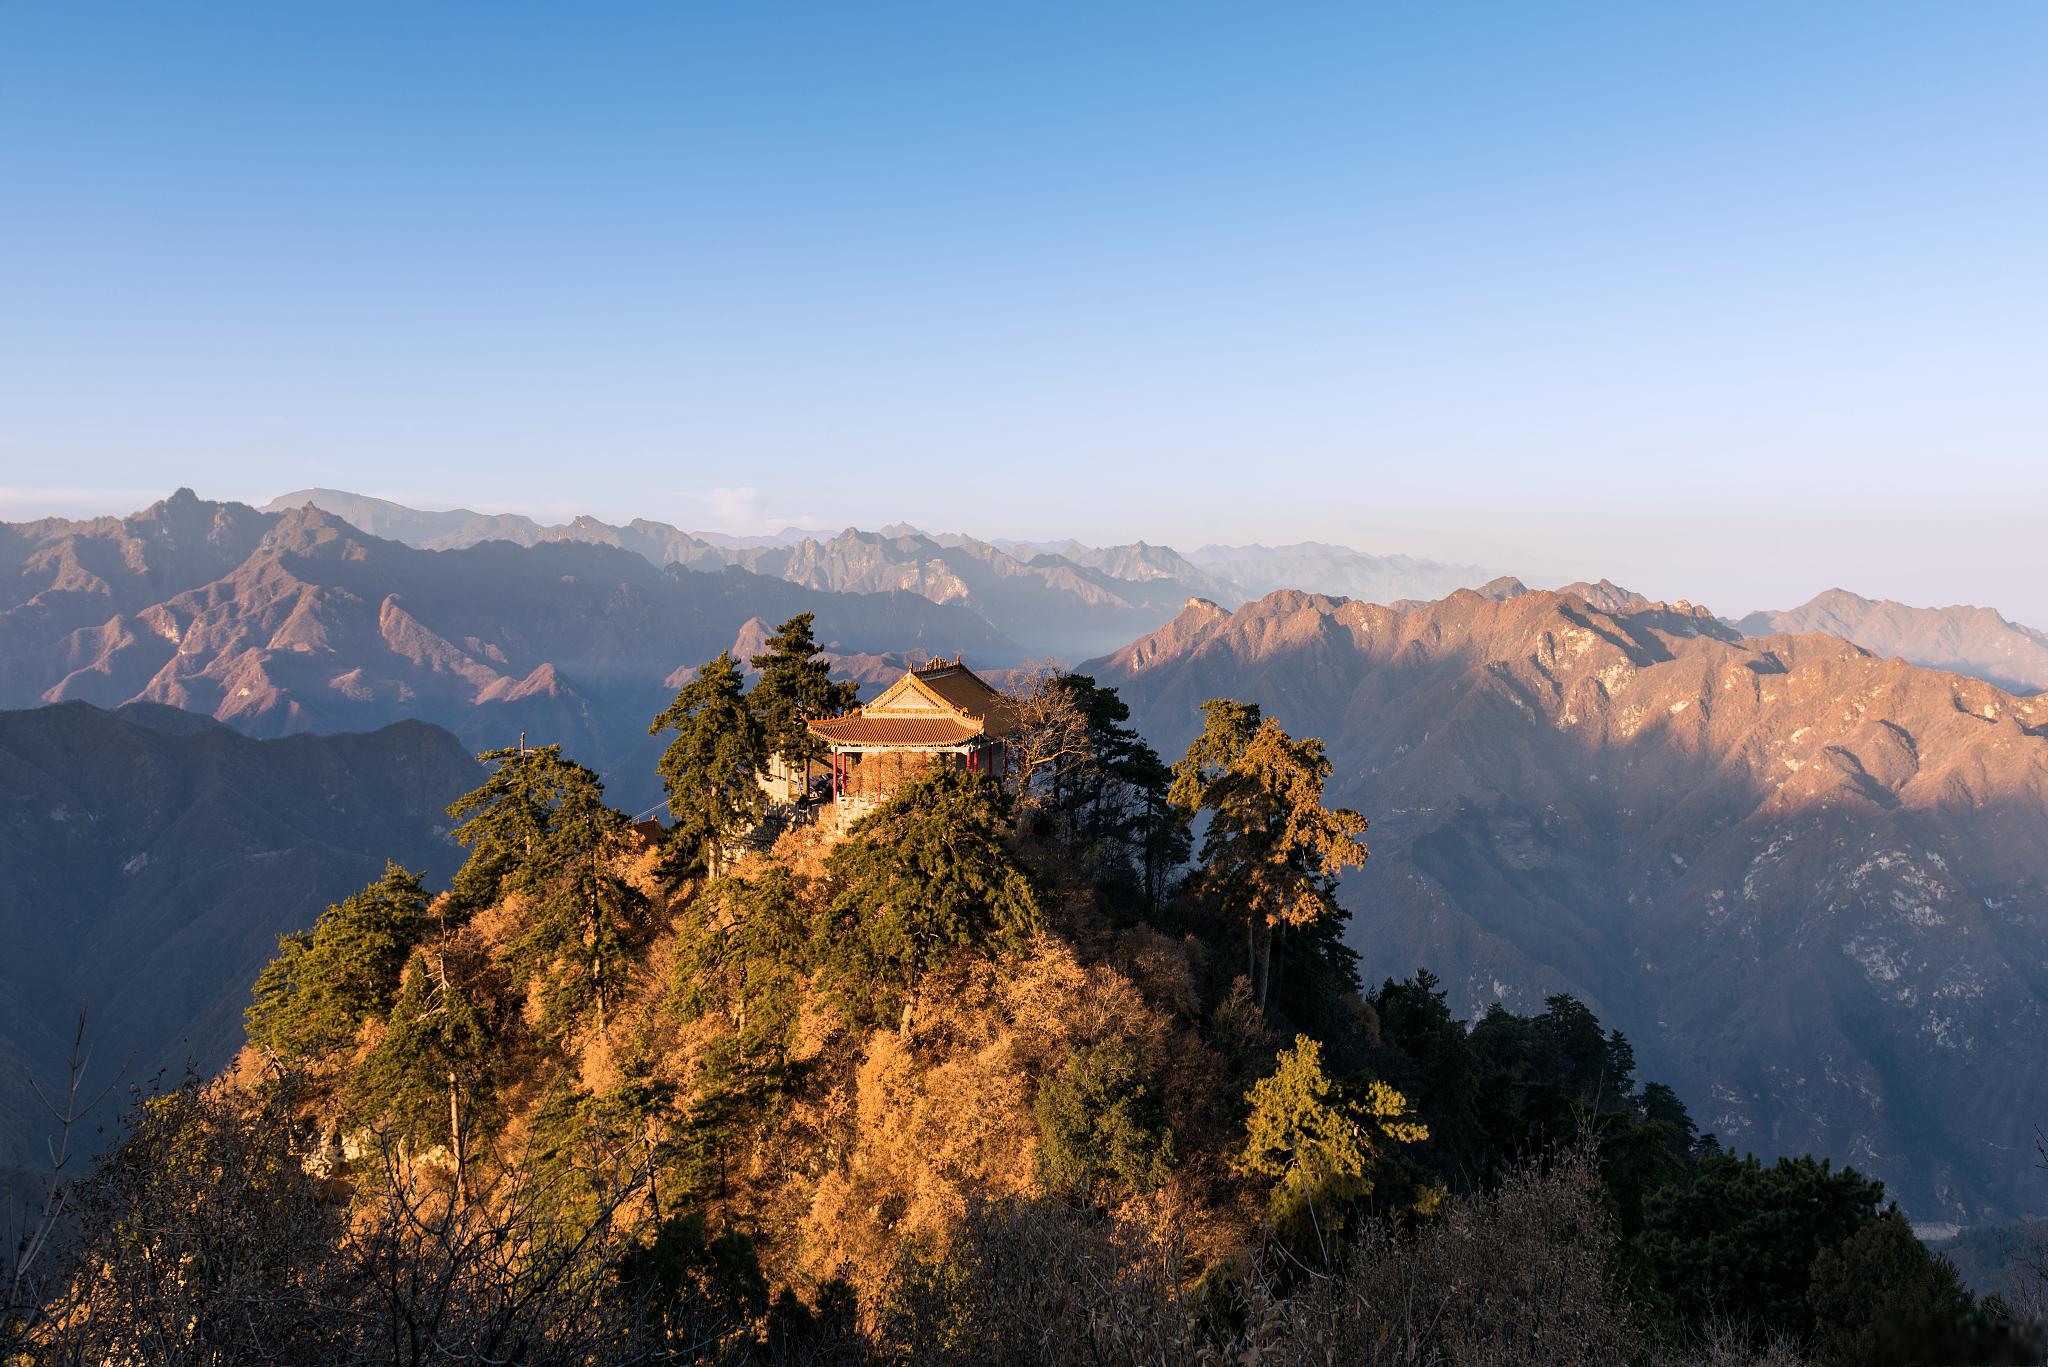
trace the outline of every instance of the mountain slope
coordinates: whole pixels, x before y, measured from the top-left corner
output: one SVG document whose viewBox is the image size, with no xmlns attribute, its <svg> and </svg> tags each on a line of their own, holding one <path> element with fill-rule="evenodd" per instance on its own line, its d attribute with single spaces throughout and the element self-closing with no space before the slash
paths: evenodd
<svg viewBox="0 0 2048 1367">
<path fill-rule="evenodd" d="M 241 1043 L 241 1017 L 255 973 L 275 953 L 277 935 L 309 925 L 323 907 L 374 877 L 388 856 L 443 880 L 460 861 L 446 834 L 445 805 L 480 781 L 481 771 L 463 745 L 442 729 L 408 721 L 370 734 L 258 741 L 166 710 L 115 714 L 79 702 L 0 715 L 0 945 L 0 1169 L 35 1162 L 46 1130 L 23 1077 L 59 1083 L 79 1006 L 88 1005 L 94 1079 L 102 1084 L 125 1063 L 127 1082 L 145 1082 L 161 1069 L 219 1068 Z"/>
<path fill-rule="evenodd" d="M 1746 635 L 1822 632 L 1840 636 L 1878 654 L 1897 657 L 1915 664 L 1972 675 L 2019 694 L 2048 692 L 2048 633 L 2010 622 L 1992 609 L 1979 607 L 1916 608 L 1890 600 L 1874 600 L 1833 588 L 1795 609 L 1779 612 L 1759 611 L 1736 623 Z"/>
<path fill-rule="evenodd" d="M 526 547 L 499 541 L 436 553 L 373 537 L 311 507 L 266 516 L 233 504 L 204 504 L 183 493 L 143 516 L 182 518 L 183 546 L 200 527 L 230 527 L 238 541 L 157 575 L 164 592 L 152 599 L 149 569 L 72 588 L 62 572 L 70 562 L 118 560 L 136 540 L 117 522 L 9 528 L 16 545 L 36 540 L 13 596 L 0 599 L 0 705 L 22 706 L 76 699 L 109 707 L 137 699 L 198 711 L 258 736 L 371 728 L 410 716 L 445 725 L 476 749 L 514 743 L 522 732 L 553 742 L 602 771 L 626 776 L 617 797 L 638 810 L 657 799 L 647 721 L 672 695 L 678 673 L 729 647 L 750 618 L 777 623 L 805 610 L 817 612 L 819 640 L 844 656 L 920 650 L 1006 664 L 1021 654 L 972 612 L 906 593 L 827 593 L 731 567 L 701 574 L 602 545 L 560 541 Z"/>
<path fill-rule="evenodd" d="M 1088 667 L 1121 690 L 1150 739 L 1171 755 L 1195 733 L 1201 700 L 1225 695 L 1259 702 L 1293 732 L 1324 737 L 1335 767 L 1331 795 L 1371 817 L 1371 862 L 1343 885 L 1368 974 L 1440 971 L 1465 1011 L 1572 990 L 1630 1035 L 1648 1071 L 1670 1078 L 1705 1124 L 1735 1146 L 1832 1154 L 1882 1176 L 1917 1219 L 1971 1223 L 2026 1210 L 2031 1129 L 2048 1111 L 2038 1060 L 2048 1037 L 2048 704 L 1873 655 L 1828 635 L 1744 639 L 1697 608 L 1601 612 L 1576 595 L 1536 592 L 1494 600 L 1469 592 L 1406 611 L 1280 592 L 1232 613 L 1195 603 L 1167 627 Z"/>
</svg>

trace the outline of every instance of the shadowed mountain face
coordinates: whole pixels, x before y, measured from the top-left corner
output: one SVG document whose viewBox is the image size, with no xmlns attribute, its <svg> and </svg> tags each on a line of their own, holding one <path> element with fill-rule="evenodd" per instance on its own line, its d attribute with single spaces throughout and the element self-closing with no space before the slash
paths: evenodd
<svg viewBox="0 0 2048 1367">
<path fill-rule="evenodd" d="M 1647 1073 L 1672 1080 L 1699 1118 L 1733 1147 L 1828 1154 L 1879 1175 L 1917 1220 L 1973 1223 L 2028 1211 L 2033 1127 L 2048 1115 L 2048 1082 L 2038 1065 L 2048 1030 L 2048 704 L 1871 654 L 1825 634 L 1745 639 L 1701 611 L 1655 604 L 1604 612 L 1577 595 L 1530 591 L 1493 599 L 1469 592 L 1404 610 L 1280 592 L 1232 613 L 1205 603 L 1087 669 L 1121 689 L 1150 740 L 1173 756 L 1199 728 L 1198 704 L 1219 695 L 1256 701 L 1294 733 L 1324 737 L 1335 768 L 1330 797 L 1369 816 L 1371 861 L 1343 885 L 1369 975 L 1436 969 L 1467 1014 L 1499 999 L 1524 1009 L 1555 990 L 1576 992 L 1635 1041 Z"/>
<path fill-rule="evenodd" d="M 522 547 L 499 541 L 438 553 L 379 539 L 310 507 L 270 515 L 181 493 L 132 519 L 0 527 L 0 705 L 21 706 L 75 699 L 112 707 L 135 699 L 199 711 L 255 736 L 368 729 L 411 716 L 445 725 L 477 750 L 529 739 L 555 742 L 613 779 L 617 798 L 639 810 L 659 799 L 647 722 L 669 699 L 683 672 L 731 645 L 751 618 L 772 624 L 814 610 L 820 642 L 849 659 L 891 651 L 958 654 L 994 664 L 1014 662 L 1021 653 L 970 610 L 908 593 L 833 594 L 731 568 L 701 574 L 600 544 L 565 542 Z"/>
<path fill-rule="evenodd" d="M 116 713 L 69 703 L 0 717 L 0 1019 L 0 1170 L 36 1163 L 47 1128 L 24 1078 L 60 1085 L 79 1006 L 88 1004 L 93 1079 L 102 1085 L 126 1063 L 124 1086 L 187 1064 L 215 1070 L 239 1047 L 250 985 L 282 933 L 310 925 L 324 906 L 371 880 L 389 857 L 445 881 L 461 854 L 447 839 L 446 804 L 481 781 L 481 770 L 454 735 L 411 721 L 368 734 L 257 741 L 188 713 L 142 705 Z M 112 1120 L 125 1106 L 125 1094 L 110 1100 L 98 1120 Z"/>
<path fill-rule="evenodd" d="M 2008 621 L 1992 609 L 1979 607 L 1915 608 L 1891 600 L 1872 600 L 1835 588 L 1794 609 L 1780 612 L 1759 611 L 1736 623 L 1746 635 L 1761 636 L 1783 633 L 1824 632 L 1840 636 L 1882 656 L 1895 656 L 1911 663 L 1968 674 L 2021 694 L 2048 692 L 2048 633 Z"/>
</svg>

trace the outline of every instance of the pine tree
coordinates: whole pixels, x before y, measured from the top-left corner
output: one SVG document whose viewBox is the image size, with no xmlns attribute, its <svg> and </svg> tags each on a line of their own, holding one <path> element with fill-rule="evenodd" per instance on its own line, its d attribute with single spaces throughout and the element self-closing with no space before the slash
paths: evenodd
<svg viewBox="0 0 2048 1367">
<path fill-rule="evenodd" d="M 345 1047 L 365 1019 L 389 1010 L 409 951 L 425 931 L 428 899 L 419 877 L 393 862 L 377 880 L 324 911 L 311 930 L 281 937 L 278 956 L 260 973 L 245 1020 L 251 1044 L 276 1056 L 297 1060 L 312 1059 Z"/>
<path fill-rule="evenodd" d="M 1353 810 L 1324 808 L 1322 791 L 1332 769 L 1319 739 L 1294 740 L 1255 706 L 1227 699 L 1204 703 L 1205 727 L 1173 771 L 1172 800 L 1190 818 L 1205 810 L 1210 818 L 1202 843 L 1198 890 L 1212 905 L 1241 917 L 1246 925 L 1247 969 L 1262 1010 L 1268 1001 L 1276 929 L 1297 931 L 1314 967 L 1344 988 L 1357 989 L 1355 960 L 1343 946 L 1341 928 L 1347 914 L 1335 898 L 1335 880 L 1344 868 L 1363 863 L 1365 819 Z"/>
<path fill-rule="evenodd" d="M 1041 1185 L 1053 1194 L 1090 1196 L 1098 1182 L 1112 1178 L 1130 1192 L 1154 1189 L 1167 1179 L 1176 1159 L 1164 1107 L 1135 1050 L 1125 1040 L 1108 1039 L 1077 1049 L 1057 1071 L 1040 1081 L 1032 1104 L 1040 1138 L 1037 1173 Z"/>
<path fill-rule="evenodd" d="M 1837 1247 L 1819 1252 L 1812 1267 L 1808 1298 L 1815 1315 L 1815 1362 L 1828 1367 L 1911 1367 L 1926 1363 L 2038 1363 L 2038 1350 L 1996 1304 L 1980 1305 L 1960 1280 L 1953 1264 L 1921 1243 L 1895 1204 Z"/>
<path fill-rule="evenodd" d="M 900 1005 L 906 1012 L 922 976 L 957 951 L 1019 941 L 1036 927 L 1040 911 L 1030 879 L 1003 839 L 1009 803 L 999 787 L 986 777 L 951 768 L 934 768 L 898 791 L 888 804 L 860 820 L 827 859 L 827 868 L 840 890 L 824 916 L 817 937 L 823 979 L 852 1019 L 865 1021 Z"/>
<path fill-rule="evenodd" d="M 600 1034 L 607 1033 L 609 1011 L 632 968 L 632 949 L 645 928 L 649 904 L 644 894 L 613 871 L 629 829 L 626 817 L 599 802 L 580 800 L 564 806 L 554 841 L 560 852 L 555 875 L 536 893 L 523 928 L 507 949 L 507 964 L 540 982 L 541 1027 L 559 1037 L 592 1011 Z"/>
<path fill-rule="evenodd" d="M 497 767 L 485 784 L 450 807 L 451 815 L 467 818 L 454 835 L 472 851 L 456 880 L 457 896 L 473 911 L 509 892 L 527 897 L 526 920 L 508 948 L 507 962 L 524 977 L 540 981 L 544 1028 L 559 1036 L 593 1009 L 601 1032 L 606 1028 L 608 1008 L 630 968 L 630 949 L 645 925 L 646 897 L 612 870 L 626 843 L 630 820 L 603 801 L 603 784 L 594 772 L 562 756 L 558 745 L 498 750 L 481 757 Z"/>
<path fill-rule="evenodd" d="M 1093 880 L 1098 897 L 1113 911 L 1157 913 L 1174 870 L 1186 860 L 1191 845 L 1185 816 L 1168 798 L 1173 773 L 1128 722 L 1131 713 L 1114 688 L 1097 684 L 1091 675 L 1045 670 L 1010 697 L 1017 726 L 1013 739 L 1019 758 L 1015 781 L 1021 824 L 1058 840 L 1070 865 Z"/>
<path fill-rule="evenodd" d="M 531 892 L 550 877 L 559 850 L 554 842 L 557 810 L 598 783 L 595 774 L 563 756 L 559 745 L 528 747 L 522 745 L 481 753 L 478 760 L 494 767 L 483 785 L 458 799 L 447 811 L 459 823 L 452 835 L 471 852 L 453 883 L 453 899 L 461 913 L 472 913 L 494 903 L 506 891 Z"/>
<path fill-rule="evenodd" d="M 767 743 L 762 724 L 744 695 L 742 676 L 730 652 L 722 652 L 699 670 L 648 728 L 653 736 L 670 729 L 676 733 L 658 763 L 674 824 L 669 837 L 670 867 L 677 872 L 708 871 L 713 877 L 727 864 L 733 843 L 759 820 L 767 805 L 758 778 L 767 761 Z"/>
<path fill-rule="evenodd" d="M 467 1201 L 469 1169 L 475 1141 L 499 1119 L 497 1068 L 501 1061 L 501 1023 L 507 1012 L 485 961 L 446 940 L 415 952 L 408 962 L 382 1038 L 353 1080 L 350 1108 L 359 1119 L 387 1125 L 415 1146 L 445 1144 L 454 1162 L 458 1201 Z"/>
<path fill-rule="evenodd" d="M 810 765 L 826 758 L 827 747 L 808 730 L 807 720 L 844 713 L 858 702 L 859 684 L 831 680 L 829 663 L 821 656 L 813 636 L 814 613 L 804 612 L 782 624 L 768 640 L 766 653 L 751 657 L 750 664 L 762 674 L 747 698 L 762 727 L 763 744 L 768 754 L 780 756 L 793 771 L 808 776 Z"/>
<path fill-rule="evenodd" d="M 1325 1074 L 1319 1041 L 1298 1034 L 1293 1047 L 1278 1054 L 1276 1070 L 1253 1085 L 1245 1099 L 1250 1108 L 1239 1166 L 1246 1172 L 1276 1178 L 1268 1211 L 1276 1227 L 1293 1237 L 1313 1232 L 1325 1239 L 1341 1228 L 1344 1207 L 1374 1192 L 1377 1172 L 1399 1148 L 1428 1138 L 1428 1128 L 1416 1118 L 1405 1096 L 1382 1082 L 1373 1080 L 1361 1095 L 1353 1095 Z"/>
</svg>

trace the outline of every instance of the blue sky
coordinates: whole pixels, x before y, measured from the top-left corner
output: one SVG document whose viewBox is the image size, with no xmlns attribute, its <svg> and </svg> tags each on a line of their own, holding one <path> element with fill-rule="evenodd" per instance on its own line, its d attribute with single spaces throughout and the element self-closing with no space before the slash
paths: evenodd
<svg viewBox="0 0 2048 1367">
<path fill-rule="evenodd" d="M 735 526 L 793 521 L 1174 542 L 1322 539 L 1489 564 L 1536 580 L 1596 573 L 1733 612 L 1796 601 L 1831 583 L 1920 602 L 1979 601 L 2048 624 L 2048 5 L 1421 5 L 20 5 L 0 7 L 0 517 L 130 508 L 179 484 L 252 501 L 313 482 L 443 505 Z"/>
</svg>

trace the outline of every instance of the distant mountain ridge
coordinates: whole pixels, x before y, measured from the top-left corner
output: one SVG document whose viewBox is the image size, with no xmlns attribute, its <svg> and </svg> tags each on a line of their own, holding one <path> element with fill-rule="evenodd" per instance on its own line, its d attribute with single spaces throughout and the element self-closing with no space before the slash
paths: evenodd
<svg viewBox="0 0 2048 1367">
<path fill-rule="evenodd" d="M 111 707 L 138 700 L 198 711 L 255 736 L 368 729 L 413 716 L 447 726 L 476 750 L 511 743 L 522 733 L 555 742 L 602 772 L 624 775 L 621 800 L 643 807 L 657 799 L 647 722 L 671 696 L 678 674 L 732 645 L 750 620 L 777 623 L 808 609 L 828 650 L 847 657 L 963 652 L 990 665 L 1017 662 L 1023 653 L 970 610 L 905 592 L 833 593 L 727 566 L 701 574 L 610 546 L 570 541 L 521 546 L 500 541 L 434 552 L 371 536 L 336 517 L 306 506 L 279 514 L 202 500 L 185 490 L 129 519 L 0 525 L 0 707 L 80 700 Z"/>
<path fill-rule="evenodd" d="M 1195 734 L 1205 698 L 1254 700 L 1295 733 L 1323 737 L 1334 767 L 1330 796 L 1371 819 L 1369 863 L 1342 885 L 1369 976 L 1439 970 L 1462 1013 L 1570 990 L 1630 1035 L 1646 1068 L 1674 1083 L 1704 1125 L 1735 1147 L 1828 1154 L 1878 1175 L 1917 1220 L 1969 1224 L 2033 1213 L 2032 1128 L 2048 1111 L 2038 1053 L 2048 1033 L 2048 702 L 1889 659 L 1823 633 L 1747 639 L 1697 606 L 1653 603 L 1626 592 L 1517 592 L 1502 588 L 1399 609 L 1288 591 L 1237 609 L 1195 602 L 1167 626 L 1083 668 L 1120 689 L 1149 740 L 1171 757 Z"/>
<path fill-rule="evenodd" d="M 1434 600 L 1461 588 L 1471 588 L 1495 577 L 1497 572 L 1470 565 L 1447 565 L 1402 555 L 1380 556 L 1326 543 L 1306 542 L 1273 547 L 1206 545 L 1188 554 L 1187 560 L 1211 575 L 1235 585 L 1244 599 L 1256 599 L 1276 590 L 1291 589 L 1384 603 L 1400 599 Z"/>
<path fill-rule="evenodd" d="M 1383 557 L 1312 543 L 1289 547 L 1208 547 L 1192 556 L 1143 542 L 1094 548 L 1078 542 L 985 541 L 957 533 L 929 534 L 901 522 L 870 532 L 852 528 L 830 535 L 788 529 L 767 538 L 734 538 L 639 519 L 619 527 L 585 516 L 551 527 L 517 515 L 487 515 L 464 510 L 425 512 L 344 491 L 313 488 L 286 494 L 265 506 L 273 512 L 312 504 L 372 534 L 431 549 L 455 549 L 498 538 L 523 545 L 582 540 L 633 551 L 659 565 L 678 564 L 700 569 L 734 566 L 819 589 L 841 592 L 909 591 L 938 603 L 966 605 L 1031 653 L 1071 659 L 1113 648 L 1169 620 L 1189 597 L 1207 597 L 1234 605 L 1283 585 L 1371 598 L 1435 596 L 1485 580 L 1492 572 L 1399 556 Z"/>
<path fill-rule="evenodd" d="M 1991 608 L 1969 606 L 1918 608 L 1890 600 L 1872 600 L 1839 588 L 1826 591 L 1796 609 L 1753 612 L 1735 624 L 1748 636 L 1820 631 L 1840 636 L 1875 652 L 1924 666 L 1951 670 L 1984 679 L 2016 693 L 2033 694 L 2048 691 L 2048 633 L 2009 621 Z"/>
<path fill-rule="evenodd" d="M 461 853 L 447 838 L 446 804 L 478 782 L 483 772 L 453 734 L 410 721 L 367 734 L 257 741 L 187 712 L 141 704 L 115 712 L 73 702 L 0 715 L 0 968 L 0 1174 L 36 1164 L 48 1129 L 24 1079 L 59 1086 L 79 1006 L 89 1006 L 90 1084 L 102 1086 L 127 1064 L 123 1086 L 94 1122 L 111 1121 L 124 1106 L 125 1088 L 168 1068 L 174 1083 L 188 1060 L 204 1070 L 220 1068 L 242 1042 L 241 1018 L 255 973 L 275 952 L 277 935 L 309 925 L 323 907 L 365 883 L 392 857 L 439 880 L 451 874 Z"/>
</svg>

